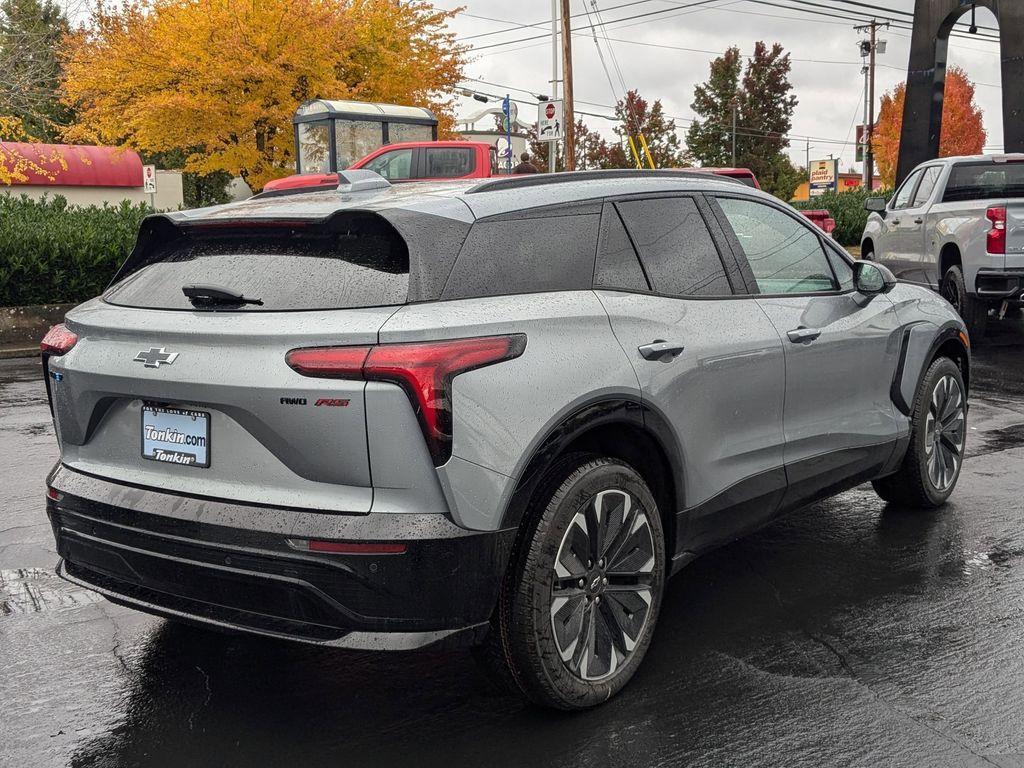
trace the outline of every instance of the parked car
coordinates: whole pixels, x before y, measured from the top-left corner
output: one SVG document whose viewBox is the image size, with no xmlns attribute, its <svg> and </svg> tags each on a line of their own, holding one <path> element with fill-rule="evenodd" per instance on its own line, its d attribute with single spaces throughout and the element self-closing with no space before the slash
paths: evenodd
<svg viewBox="0 0 1024 768">
<path fill-rule="evenodd" d="M 457 179 L 488 178 L 498 174 L 497 148 L 485 142 L 453 141 L 432 141 L 428 142 L 409 142 L 384 145 L 352 164 L 350 170 L 363 169 L 372 171 L 391 182 L 434 181 Z M 301 188 L 337 188 L 339 181 L 338 173 L 314 173 L 310 174 L 296 174 L 269 182 L 264 188 L 264 192 L 279 192 Z"/>
<path fill-rule="evenodd" d="M 888 203 L 882 198 L 870 198 L 864 206 L 871 212 L 862 240 L 862 257 L 887 265 L 899 279 L 939 290 L 965 320 L 974 337 L 982 336 L 991 309 L 1020 308 L 1024 295 L 1024 155 L 953 157 L 930 161 L 913 170 Z"/>
<path fill-rule="evenodd" d="M 955 488 L 964 452 L 970 367 L 968 336 L 950 305 L 930 291 L 900 283 L 880 264 L 855 261 L 790 207 L 762 192 L 696 172 L 604 171 L 398 187 L 368 171 L 345 171 L 340 188 L 148 216 L 134 250 L 103 295 L 75 308 L 42 341 L 43 365 L 61 456 L 48 479 L 47 504 L 64 578 L 139 610 L 182 621 L 345 648 L 408 649 L 462 638 L 515 689 L 542 705 L 575 710 L 604 702 L 630 680 L 651 643 L 666 580 L 699 556 L 798 507 L 870 480 L 883 499 L 913 507 L 937 508 Z"/>
<path fill-rule="evenodd" d="M 755 175 L 750 169 L 742 168 L 710 167 L 692 169 L 697 171 L 715 174 L 716 175 L 734 179 L 745 185 L 756 189 L 760 189 L 759 183 Z"/>
</svg>

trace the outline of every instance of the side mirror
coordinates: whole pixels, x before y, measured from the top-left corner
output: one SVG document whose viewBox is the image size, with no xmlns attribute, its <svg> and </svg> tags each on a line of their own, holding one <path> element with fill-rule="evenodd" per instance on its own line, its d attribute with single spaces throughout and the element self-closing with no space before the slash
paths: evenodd
<svg viewBox="0 0 1024 768">
<path fill-rule="evenodd" d="M 866 296 L 872 296 L 889 292 L 897 285 L 897 280 L 891 271 L 884 266 L 875 262 L 859 261 L 854 265 L 854 286 L 856 291 Z"/>
<path fill-rule="evenodd" d="M 887 202 L 885 198 L 879 197 L 872 197 L 865 200 L 864 205 L 865 210 L 885 215 L 884 214 L 886 210 Z"/>
</svg>

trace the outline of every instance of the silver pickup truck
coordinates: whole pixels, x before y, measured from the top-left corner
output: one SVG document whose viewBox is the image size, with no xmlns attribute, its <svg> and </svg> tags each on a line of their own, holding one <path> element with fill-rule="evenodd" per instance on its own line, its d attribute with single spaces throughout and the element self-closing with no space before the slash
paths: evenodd
<svg viewBox="0 0 1024 768">
<path fill-rule="evenodd" d="M 883 198 L 869 198 L 864 205 L 871 212 L 862 239 L 862 258 L 885 264 L 902 281 L 928 286 L 939 291 L 956 308 L 974 337 L 981 337 L 991 312 L 1003 317 L 1008 311 L 1018 312 L 1024 297 L 1024 154 L 943 158 L 922 164 L 913 171 L 887 203 Z"/>
</svg>

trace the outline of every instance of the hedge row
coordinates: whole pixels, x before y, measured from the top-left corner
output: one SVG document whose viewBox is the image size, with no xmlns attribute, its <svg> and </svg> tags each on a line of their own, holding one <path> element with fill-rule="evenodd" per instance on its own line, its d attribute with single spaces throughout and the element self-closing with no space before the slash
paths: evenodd
<svg viewBox="0 0 1024 768">
<path fill-rule="evenodd" d="M 793 203 L 794 207 L 803 210 L 827 209 L 836 221 L 836 229 L 832 235 L 841 245 L 859 245 L 869 214 L 864 208 L 864 201 L 869 197 L 884 197 L 888 200 L 893 190 L 877 190 L 869 193 L 865 188 L 841 192 L 830 192 L 809 201 Z"/>
<path fill-rule="evenodd" d="M 118 206 L 86 207 L 72 206 L 61 196 L 36 201 L 0 193 L 0 306 L 60 303 L 77 303 L 100 294 L 134 245 L 140 222 L 152 210 L 146 205 L 125 202 Z"/>
</svg>

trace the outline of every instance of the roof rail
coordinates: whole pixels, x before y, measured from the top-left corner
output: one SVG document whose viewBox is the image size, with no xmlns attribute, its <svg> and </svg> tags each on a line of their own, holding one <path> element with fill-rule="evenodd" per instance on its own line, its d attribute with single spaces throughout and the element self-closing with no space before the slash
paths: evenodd
<svg viewBox="0 0 1024 768">
<path fill-rule="evenodd" d="M 640 178 L 689 178 L 707 181 L 709 173 L 696 169 L 656 169 L 652 170 L 630 169 L 604 169 L 598 170 L 535 174 L 525 174 L 517 176 L 509 176 L 485 181 L 466 190 L 465 194 L 507 190 L 572 182 Z M 736 183 L 743 185 L 742 181 L 718 175 L 717 180 Z"/>
</svg>

